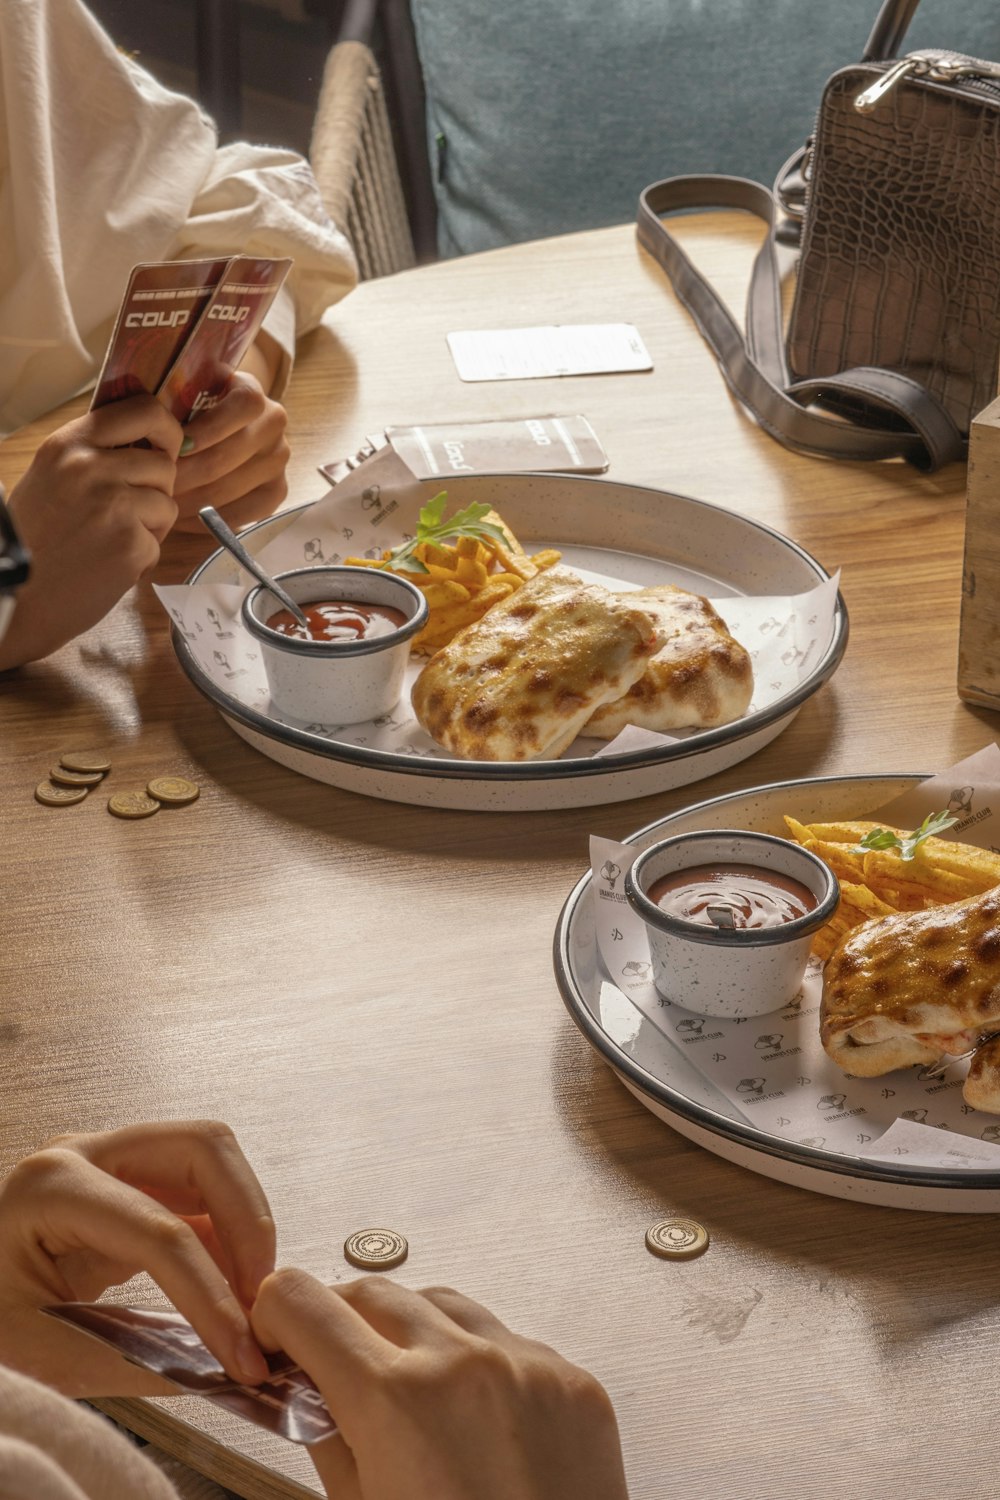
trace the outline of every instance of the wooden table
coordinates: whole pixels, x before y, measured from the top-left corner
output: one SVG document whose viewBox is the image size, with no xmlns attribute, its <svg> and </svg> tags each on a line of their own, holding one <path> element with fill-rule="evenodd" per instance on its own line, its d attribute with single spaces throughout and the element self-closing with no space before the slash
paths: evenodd
<svg viewBox="0 0 1000 1500">
<path fill-rule="evenodd" d="M 852 1204 L 788 1188 L 719 1160 L 659 1124 L 613 1079 L 566 1017 L 551 974 L 550 943 L 562 900 L 584 867 L 589 832 L 619 837 L 695 797 L 791 776 L 940 769 L 994 738 L 996 718 L 963 706 L 954 694 L 965 478 L 957 466 L 930 479 L 902 467 L 831 464 L 787 454 L 736 411 L 696 333 L 626 227 L 507 249 L 362 285 L 305 343 L 290 395 L 293 501 L 322 493 L 315 470 L 387 423 L 584 410 L 607 445 L 613 477 L 657 484 L 743 511 L 794 536 L 831 569 L 840 565 L 853 631 L 844 665 L 775 743 L 707 785 L 594 810 L 484 816 L 375 802 L 297 777 L 252 752 L 178 671 L 160 610 L 145 584 L 88 637 L 3 684 L 3 1166 L 57 1130 L 110 1127 L 138 1118 L 221 1115 L 235 1126 L 278 1214 L 281 1258 L 332 1280 L 350 1276 L 339 1247 L 352 1229 L 381 1222 L 410 1236 L 404 1282 L 455 1284 L 598 1373 L 618 1407 L 634 1500 L 889 1496 L 992 1496 L 1000 1447 L 989 1408 L 998 1317 L 993 1218 L 926 1215 Z M 454 328 L 621 319 L 638 325 L 656 362 L 653 374 L 465 386 L 456 378 L 443 336 Z M 306 1454 L 189 1399 L 129 1404 L 129 1421 L 248 1496 L 313 1493 L 317 1486 Z M 107 745 L 118 786 L 174 770 L 202 784 L 196 806 L 134 824 L 108 818 L 98 798 L 65 812 L 37 806 L 31 790 L 66 744 Z M 687 220 L 684 232 L 701 262 L 739 304 L 755 233 L 735 219 Z M 655 1261 L 643 1248 L 644 1229 L 667 1209 L 692 1214 L 712 1230 L 710 1253 L 684 1265 Z M 175 538 L 166 546 L 158 579 L 177 582 L 210 548 L 206 540 Z M 11 483 L 51 419 L 8 441 L 0 453 L 0 476 Z"/>
</svg>

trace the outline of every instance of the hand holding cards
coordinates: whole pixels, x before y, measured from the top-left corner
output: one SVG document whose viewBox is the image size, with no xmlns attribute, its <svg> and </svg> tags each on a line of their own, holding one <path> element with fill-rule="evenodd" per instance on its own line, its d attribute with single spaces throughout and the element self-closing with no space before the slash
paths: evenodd
<svg viewBox="0 0 1000 1500">
<path fill-rule="evenodd" d="M 92 410 L 141 392 L 154 394 L 182 424 L 220 398 L 229 378 L 260 331 L 264 319 L 292 264 L 290 260 L 237 256 L 229 258 L 137 265 L 130 276 L 91 405 Z"/>
</svg>

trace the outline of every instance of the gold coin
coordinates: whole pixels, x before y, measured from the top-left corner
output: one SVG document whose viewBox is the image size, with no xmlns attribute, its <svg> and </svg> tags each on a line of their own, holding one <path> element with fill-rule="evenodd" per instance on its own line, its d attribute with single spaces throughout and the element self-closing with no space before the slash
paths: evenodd
<svg viewBox="0 0 1000 1500">
<path fill-rule="evenodd" d="M 408 1241 L 395 1231 L 383 1229 L 369 1229 L 353 1233 L 344 1244 L 344 1254 L 349 1263 L 358 1268 L 382 1270 L 397 1266 L 406 1259 L 408 1252 Z"/>
<path fill-rule="evenodd" d="M 645 1238 L 646 1247 L 655 1255 L 669 1259 L 686 1259 L 701 1255 L 709 1246 L 709 1235 L 706 1229 L 694 1220 L 682 1217 L 673 1217 L 656 1223 L 647 1230 Z"/>
<path fill-rule="evenodd" d="M 184 805 L 192 802 L 200 796 L 200 790 L 197 784 L 179 776 L 161 776 L 150 781 L 146 789 L 149 796 L 166 805 Z"/>
<path fill-rule="evenodd" d="M 52 782 L 71 787 L 91 787 L 103 781 L 103 772 L 80 772 L 67 769 L 61 766 L 56 766 L 50 769 L 49 776 Z"/>
<path fill-rule="evenodd" d="M 34 795 L 37 801 L 48 806 L 63 806 L 75 804 L 83 800 L 88 795 L 89 787 L 81 787 L 57 786 L 48 781 L 43 781 L 36 787 Z"/>
<path fill-rule="evenodd" d="M 118 817 L 128 819 L 137 819 L 149 816 L 160 810 L 160 803 L 147 795 L 145 791 L 139 790 L 117 792 L 108 799 L 108 811 Z"/>
<path fill-rule="evenodd" d="M 111 762 L 99 752 L 71 751 L 60 754 L 59 760 L 61 766 L 67 770 L 82 772 L 98 772 L 103 774 L 111 770 Z"/>
</svg>

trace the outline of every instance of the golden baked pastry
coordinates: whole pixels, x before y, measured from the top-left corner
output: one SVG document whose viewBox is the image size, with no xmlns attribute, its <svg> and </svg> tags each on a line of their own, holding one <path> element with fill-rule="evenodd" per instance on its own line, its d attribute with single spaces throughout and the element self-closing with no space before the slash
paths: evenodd
<svg viewBox="0 0 1000 1500">
<path fill-rule="evenodd" d="M 631 592 L 626 597 L 653 617 L 664 636 L 664 642 L 647 664 L 645 672 L 621 697 L 596 709 L 582 733 L 610 740 L 629 724 L 660 732 L 684 728 L 708 728 L 728 723 L 745 713 L 753 694 L 753 671 L 748 651 L 732 637 L 725 623 L 707 599 L 669 584 Z"/>
<path fill-rule="evenodd" d="M 515 594 L 493 606 L 480 621 L 465 628 L 432 657 L 413 685 L 412 705 L 419 722 L 438 744 L 462 758 L 495 761 L 522 761 L 557 757 L 569 746 L 598 706 L 620 697 L 640 677 L 663 638 L 650 614 L 633 604 L 633 595 L 615 594 L 596 584 L 586 584 L 567 568 L 553 567 L 525 583 Z"/>
<path fill-rule="evenodd" d="M 825 966 L 820 1022 L 821 1040 L 826 1051 L 849 1076 L 871 1077 L 914 1064 L 927 1064 L 967 1052 L 1000 1029 L 1000 885 L 956 903 L 872 919 L 848 933 L 836 948 Z M 963 1095 L 973 1107 L 1000 1114 L 1000 1055 L 991 1044 L 980 1065 L 975 1059 Z"/>
</svg>

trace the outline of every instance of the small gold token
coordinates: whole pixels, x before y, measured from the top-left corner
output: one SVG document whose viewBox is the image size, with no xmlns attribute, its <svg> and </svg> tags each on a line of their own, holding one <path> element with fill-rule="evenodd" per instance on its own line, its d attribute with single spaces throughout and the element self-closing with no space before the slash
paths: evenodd
<svg viewBox="0 0 1000 1500">
<path fill-rule="evenodd" d="M 99 784 L 103 779 L 103 772 L 80 772 L 67 769 L 61 766 L 56 766 L 50 769 L 49 777 L 52 782 L 71 787 L 89 787 Z"/>
<path fill-rule="evenodd" d="M 36 800 L 47 806 L 66 806 L 80 802 L 88 795 L 89 787 L 57 786 L 48 781 L 42 781 L 36 788 L 34 793 Z"/>
<path fill-rule="evenodd" d="M 178 806 L 190 803 L 199 798 L 200 790 L 197 784 L 179 776 L 161 776 L 150 781 L 146 789 L 149 796 L 164 804 Z"/>
<path fill-rule="evenodd" d="M 95 772 L 103 774 L 111 770 L 111 762 L 99 752 L 71 751 L 60 754 L 59 761 L 61 766 L 67 770 L 82 772 Z"/>
<path fill-rule="evenodd" d="M 133 790 L 115 793 L 109 799 L 107 804 L 109 812 L 118 817 L 128 819 L 137 819 L 149 816 L 160 810 L 160 803 L 141 790 Z"/>
<path fill-rule="evenodd" d="M 683 1259 L 692 1258 L 704 1252 L 709 1244 L 709 1234 L 702 1225 L 691 1219 L 680 1217 L 674 1217 L 654 1223 L 646 1232 L 645 1241 L 647 1249 L 659 1257 L 670 1259 Z"/>
<path fill-rule="evenodd" d="M 382 1270 L 397 1266 L 406 1259 L 408 1252 L 408 1242 L 403 1236 L 394 1231 L 383 1229 L 368 1229 L 352 1234 L 344 1244 L 344 1254 L 349 1263 L 358 1268 Z"/>
</svg>

